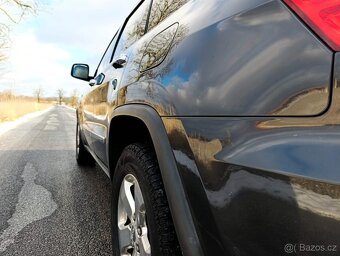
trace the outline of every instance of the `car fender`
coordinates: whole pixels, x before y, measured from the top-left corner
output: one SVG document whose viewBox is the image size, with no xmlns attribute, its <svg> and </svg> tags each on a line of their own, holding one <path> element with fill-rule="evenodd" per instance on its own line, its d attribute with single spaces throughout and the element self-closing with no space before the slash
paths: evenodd
<svg viewBox="0 0 340 256">
<path fill-rule="evenodd" d="M 115 109 L 110 120 L 120 116 L 128 116 L 137 118 L 145 124 L 150 134 L 155 150 L 160 168 L 161 174 L 166 192 L 176 231 L 183 255 L 198 256 L 203 254 L 201 246 L 190 209 L 182 182 L 170 144 L 167 135 L 164 125 L 158 113 L 150 106 L 142 104 L 126 104 Z"/>
</svg>

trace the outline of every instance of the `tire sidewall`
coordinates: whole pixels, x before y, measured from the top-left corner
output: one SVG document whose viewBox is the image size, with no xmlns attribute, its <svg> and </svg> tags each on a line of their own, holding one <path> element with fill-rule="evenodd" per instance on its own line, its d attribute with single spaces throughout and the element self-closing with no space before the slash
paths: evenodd
<svg viewBox="0 0 340 256">
<path fill-rule="evenodd" d="M 77 161 L 79 158 L 81 143 L 80 132 L 79 128 L 80 129 L 79 125 L 77 122 L 76 131 L 76 157 Z"/>
<path fill-rule="evenodd" d="M 95 161 L 92 156 L 87 150 L 85 147 L 84 142 L 82 135 L 82 132 L 81 132 L 79 123 L 77 123 L 76 130 L 76 145 L 78 139 L 78 151 L 77 148 L 77 144 L 76 147 L 76 157 L 77 163 L 81 166 L 94 166 L 95 162 Z"/>
<path fill-rule="evenodd" d="M 145 205 L 147 216 L 148 234 L 151 247 L 151 255 L 161 255 L 159 249 L 159 245 L 157 228 L 157 224 L 155 218 L 154 211 L 158 209 L 153 209 L 152 204 L 150 200 L 150 191 L 146 177 L 146 176 L 142 173 L 146 171 L 136 157 L 129 151 L 124 151 L 124 152 L 118 163 L 113 179 L 112 184 L 112 201 L 111 208 L 112 216 L 111 220 L 112 224 L 112 243 L 113 255 L 120 255 L 119 247 L 118 228 L 117 221 L 118 215 L 117 211 L 119 195 L 120 189 L 122 182 L 126 175 L 130 174 L 134 176 L 137 180 L 141 189 Z"/>
</svg>

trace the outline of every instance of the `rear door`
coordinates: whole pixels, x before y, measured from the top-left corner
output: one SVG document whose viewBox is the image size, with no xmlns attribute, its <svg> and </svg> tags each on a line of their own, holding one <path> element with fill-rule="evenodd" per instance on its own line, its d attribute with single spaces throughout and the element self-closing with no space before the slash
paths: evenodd
<svg viewBox="0 0 340 256">
<path fill-rule="evenodd" d="M 96 79 L 97 81 L 97 87 L 93 98 L 94 112 L 93 132 L 94 148 L 96 154 L 106 165 L 108 162 L 107 147 L 106 147 L 108 135 L 108 119 L 109 111 L 117 107 L 117 92 L 123 75 L 125 71 L 125 67 L 129 61 L 134 61 L 129 59 L 130 47 L 145 34 L 146 26 L 150 9 L 151 0 L 147 0 L 141 2 L 131 15 L 127 19 L 123 31 L 118 32 L 114 39 L 113 39 L 98 68 Z M 117 38 L 119 39 L 117 44 Z"/>
</svg>

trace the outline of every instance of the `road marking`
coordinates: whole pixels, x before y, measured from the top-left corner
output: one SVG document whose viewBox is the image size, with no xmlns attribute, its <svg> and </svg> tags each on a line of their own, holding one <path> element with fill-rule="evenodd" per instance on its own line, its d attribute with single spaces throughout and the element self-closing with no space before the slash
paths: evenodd
<svg viewBox="0 0 340 256">
<path fill-rule="evenodd" d="M 59 122 L 59 120 L 55 117 L 50 117 L 48 121 L 55 122 Z"/>
<path fill-rule="evenodd" d="M 60 122 L 59 124 L 59 121 L 51 121 L 49 120 L 45 123 L 49 124 L 59 126 Z"/>
<path fill-rule="evenodd" d="M 52 215 L 57 208 L 57 205 L 53 199 L 51 192 L 39 185 L 35 184 L 35 180 L 37 175 L 37 171 L 31 163 L 27 163 L 24 169 L 22 176 L 25 182 L 19 194 L 19 199 L 14 213 L 8 221 L 9 227 L 1 234 L 0 239 L 0 252 L 4 252 L 10 244 L 13 244 L 17 235 L 27 226 L 32 223 Z"/>
<path fill-rule="evenodd" d="M 45 125 L 47 126 L 43 129 L 49 131 L 53 131 L 57 130 L 57 127 L 53 125 Z"/>
<path fill-rule="evenodd" d="M 58 119 L 54 116 L 58 116 L 55 114 L 51 114 L 49 119 L 46 123 L 47 123 L 46 127 L 43 129 L 49 131 L 53 131 L 57 130 L 58 127 L 60 123 Z"/>
</svg>

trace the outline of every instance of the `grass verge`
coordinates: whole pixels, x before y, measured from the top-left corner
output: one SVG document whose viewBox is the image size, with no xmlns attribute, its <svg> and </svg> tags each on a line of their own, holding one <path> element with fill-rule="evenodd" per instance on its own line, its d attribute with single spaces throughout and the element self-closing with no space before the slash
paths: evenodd
<svg viewBox="0 0 340 256">
<path fill-rule="evenodd" d="M 13 121 L 20 117 L 30 113 L 46 109 L 52 105 L 51 103 L 38 103 L 34 101 L 19 99 L 15 100 L 5 101 L 0 101 L 0 122 L 11 121 Z"/>
</svg>

